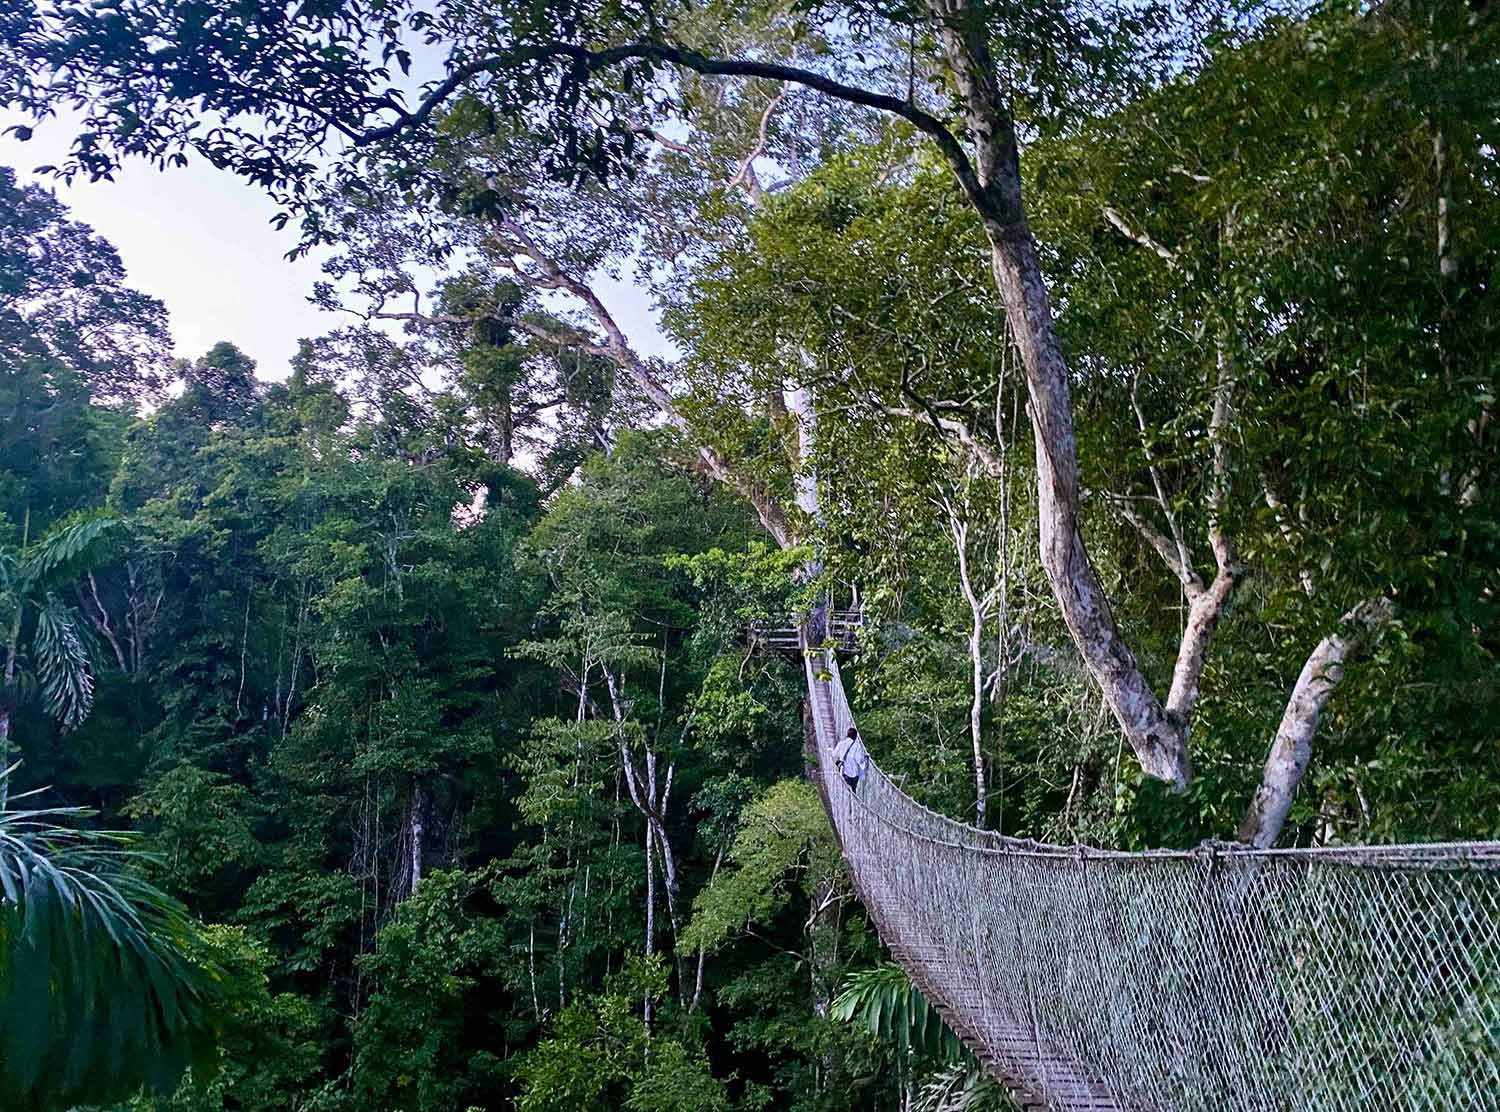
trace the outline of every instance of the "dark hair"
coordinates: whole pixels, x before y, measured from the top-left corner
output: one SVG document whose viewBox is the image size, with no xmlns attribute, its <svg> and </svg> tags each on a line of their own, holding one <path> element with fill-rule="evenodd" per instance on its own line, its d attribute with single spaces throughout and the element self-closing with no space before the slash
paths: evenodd
<svg viewBox="0 0 1500 1112">
<path fill-rule="evenodd" d="M 851 738 L 857 738 L 858 734 L 857 729 L 852 725 L 847 732 L 847 736 Z"/>
</svg>

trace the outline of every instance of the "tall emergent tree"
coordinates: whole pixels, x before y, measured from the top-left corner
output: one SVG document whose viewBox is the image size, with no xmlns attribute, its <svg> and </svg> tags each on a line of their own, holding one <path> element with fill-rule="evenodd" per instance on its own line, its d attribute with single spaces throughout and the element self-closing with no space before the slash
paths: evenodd
<svg viewBox="0 0 1500 1112">
<path fill-rule="evenodd" d="M 543 163 L 570 177 L 628 172 L 646 135 L 669 113 L 674 73 L 729 76 L 783 82 L 897 118 L 931 140 L 982 222 L 1008 327 L 1025 369 L 1036 444 L 1041 561 L 1073 640 L 1147 772 L 1181 788 L 1190 778 L 1186 720 L 1158 698 L 1119 631 L 1088 558 L 1079 521 L 1080 489 L 1068 362 L 1058 338 L 1041 258 L 1025 212 L 1020 159 L 1021 126 L 1055 132 L 1088 103 L 1124 95 L 1151 76 L 1164 49 L 1192 55 L 1197 44 L 1163 41 L 1164 8 L 1111 11 L 1063 2 L 1021 12 L 943 0 L 888 15 L 884 9 L 833 5 L 793 14 L 767 14 L 768 42 L 745 58 L 710 53 L 693 9 L 563 3 L 534 12 L 480 12 L 460 3 L 402 9 L 368 21 L 306 7 L 265 9 L 252 16 L 168 1 L 95 11 L 81 5 L 24 12 L 6 37 L 17 47 L 14 67 L 70 68 L 70 81 L 36 83 L 20 75 L 6 82 L 10 102 L 39 115 L 60 101 L 82 107 L 99 126 L 75 147 L 69 169 L 101 174 L 130 152 L 170 161 L 190 147 L 251 176 L 301 208 L 315 193 L 302 152 L 341 136 L 354 144 L 350 169 L 398 146 L 417 184 L 454 105 L 497 134 L 524 110 L 540 110 Z M 410 38 L 428 34 L 450 44 L 444 77 L 406 96 L 391 64 L 410 69 Z M 796 45 L 806 32 L 835 41 L 852 33 L 880 44 L 873 63 L 852 48 L 819 55 Z M 471 208 L 507 207 L 504 194 L 473 181 L 461 183 Z M 237 120 L 230 129 L 201 130 L 196 113 L 205 108 Z M 539 267 L 564 282 L 547 253 L 528 248 L 524 234 L 516 238 Z M 309 209 L 303 226 L 314 240 L 331 233 Z M 677 412 L 664 391 L 657 404 Z"/>
<path fill-rule="evenodd" d="M 38 117 L 63 103 L 84 111 L 91 123 L 63 171 L 103 174 L 130 153 L 172 162 L 192 148 L 266 186 L 299 216 L 308 241 L 331 239 L 339 224 L 325 219 L 332 196 L 358 195 L 361 173 L 393 158 L 402 187 L 472 215 L 492 215 L 539 285 L 581 293 L 557 256 L 521 225 L 531 200 L 506 181 L 537 162 L 563 179 L 629 177 L 650 148 L 676 143 L 663 131 L 691 78 L 732 78 L 781 84 L 891 118 L 929 141 L 979 221 L 1005 320 L 993 343 L 1013 342 L 1023 371 L 1035 444 L 1035 482 L 1041 564 L 1070 637 L 1146 773 L 1181 789 L 1192 775 L 1187 736 L 1208 641 L 1240 571 L 1220 529 L 1213 589 L 1191 588 L 1194 604 L 1168 697 L 1160 697 L 1122 634 L 1085 544 L 1071 365 L 1054 319 L 1051 286 L 1027 211 L 1022 142 L 1065 132 L 1082 117 L 1205 64 L 1215 45 L 1255 36 L 1272 13 L 1237 9 L 1174 11 L 1164 4 L 1107 9 L 1061 1 L 1019 10 L 965 0 L 936 0 L 899 11 L 855 4 L 756 13 L 729 55 L 695 8 L 561 3 L 530 9 L 399 6 L 376 19 L 304 6 L 241 10 L 159 0 L 103 9 L 71 4 L 22 11 L 6 28 L 13 55 L 6 99 Z M 927 401 L 907 384 L 911 415 L 958 439 L 974 438 L 974 413 L 964 404 Z M 1432 16 L 1466 42 L 1454 51 L 1471 61 L 1493 57 L 1489 20 L 1464 18 L 1456 3 Z M 785 513 L 717 451 L 704 446 L 704 465 L 756 497 L 772 533 L 790 540 Z M 680 421 L 682 408 L 615 330 L 603 347 L 628 365 L 651 400 Z M 416 41 L 446 44 L 443 75 L 419 87 L 407 78 Z M 348 151 L 328 188 L 318 184 L 305 153 L 338 140 Z M 491 145 L 488 170 L 454 158 L 455 150 L 479 136 Z M 1226 376 L 1214 429 L 1224 429 L 1233 401 Z M 1470 149 L 1469 138 L 1440 132 L 1442 151 Z M 203 128 L 200 111 L 229 116 L 230 128 Z M 66 66 L 68 79 L 34 81 L 31 72 L 58 73 Z M 754 170 L 754 151 L 736 178 Z"/>
</svg>

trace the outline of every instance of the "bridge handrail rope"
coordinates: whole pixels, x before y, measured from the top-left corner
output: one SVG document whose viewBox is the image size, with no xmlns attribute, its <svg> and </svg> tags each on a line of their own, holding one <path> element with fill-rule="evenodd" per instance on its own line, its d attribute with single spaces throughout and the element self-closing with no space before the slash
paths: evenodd
<svg viewBox="0 0 1500 1112">
<path fill-rule="evenodd" d="M 1247 1111 L 1500 1110 L 1500 843 L 1470 842 L 1421 845 L 1264 850 L 1213 843 L 1189 850 L 1122 851 L 1031 842 L 973 828 L 933 812 L 902 792 L 873 761 L 857 793 L 850 792 L 832 762 L 832 749 L 854 722 L 834 651 L 804 645 L 804 664 L 818 748 L 820 790 L 855 884 L 888 947 L 959 1035 L 1026 1108 Z"/>
</svg>

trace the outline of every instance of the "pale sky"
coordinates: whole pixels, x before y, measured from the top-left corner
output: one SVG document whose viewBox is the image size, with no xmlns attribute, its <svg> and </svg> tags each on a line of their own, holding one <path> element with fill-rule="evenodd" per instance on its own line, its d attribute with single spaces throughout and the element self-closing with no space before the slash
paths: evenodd
<svg viewBox="0 0 1500 1112">
<path fill-rule="evenodd" d="M 54 189 L 74 218 L 91 226 L 119 250 L 131 286 L 163 300 L 168 310 L 177 355 L 194 358 L 222 339 L 233 342 L 257 361 L 260 377 L 282 379 L 300 338 L 321 335 L 353 320 L 348 315 L 321 312 L 306 301 L 320 272 L 316 257 L 289 262 L 283 255 L 296 244 L 295 228 L 277 231 L 268 224 L 277 209 L 267 197 L 233 176 L 194 159 L 188 167 L 162 172 L 141 161 L 129 161 L 113 182 L 79 179 L 69 186 L 32 173 L 34 166 L 61 163 L 73 134 L 66 119 L 43 122 L 29 143 L 0 135 L 0 164 L 13 167 L 22 182 L 35 181 Z M 629 285 L 601 278 L 597 288 L 640 352 L 649 356 L 669 352 L 644 293 Z M 0 112 L 0 129 L 15 120 Z"/>
</svg>

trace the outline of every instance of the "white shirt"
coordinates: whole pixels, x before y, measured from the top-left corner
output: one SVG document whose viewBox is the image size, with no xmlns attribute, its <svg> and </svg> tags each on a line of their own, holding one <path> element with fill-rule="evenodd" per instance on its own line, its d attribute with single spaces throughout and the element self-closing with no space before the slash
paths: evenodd
<svg viewBox="0 0 1500 1112">
<path fill-rule="evenodd" d="M 835 763 L 841 766 L 844 775 L 859 778 L 864 777 L 869 759 L 867 751 L 859 736 L 851 737 L 846 736 L 835 749 L 834 754 Z"/>
</svg>

